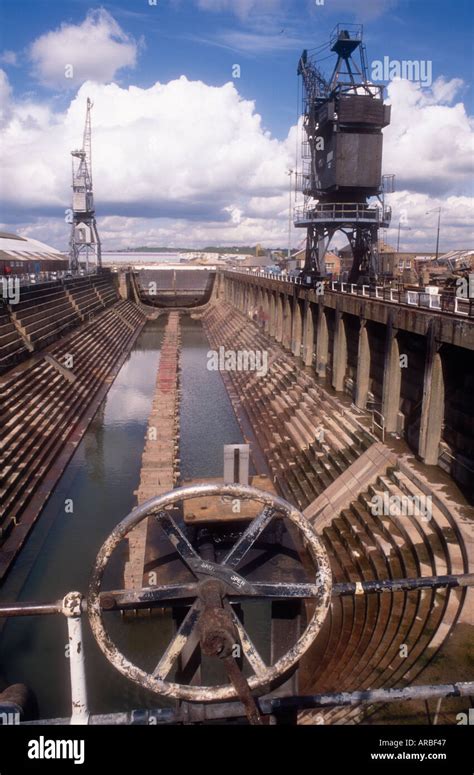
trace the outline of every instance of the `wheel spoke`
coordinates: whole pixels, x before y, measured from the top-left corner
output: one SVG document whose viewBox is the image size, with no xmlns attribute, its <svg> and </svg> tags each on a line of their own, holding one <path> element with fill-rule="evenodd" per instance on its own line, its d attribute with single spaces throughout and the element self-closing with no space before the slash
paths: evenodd
<svg viewBox="0 0 474 775">
<path fill-rule="evenodd" d="M 273 517 L 275 512 L 273 508 L 267 506 L 262 511 L 250 524 L 239 539 L 230 550 L 223 560 L 221 564 L 230 566 L 236 568 L 260 536 Z"/>
<path fill-rule="evenodd" d="M 166 585 L 162 585 L 144 588 L 139 590 L 131 589 L 114 590 L 105 592 L 101 594 L 101 605 L 104 610 L 113 610 L 152 606 L 155 602 L 161 605 L 171 604 L 175 600 L 197 597 L 198 591 L 197 582 L 191 582 L 186 584 Z"/>
<path fill-rule="evenodd" d="M 164 606 L 172 605 L 177 601 L 197 597 L 199 590 L 196 582 L 182 584 L 168 584 L 140 589 L 116 589 L 101 593 L 100 602 L 103 611 L 111 611 L 126 610 L 132 608 L 144 608 L 153 607 L 154 603 Z M 274 600 L 280 600 L 316 597 L 321 593 L 318 584 L 303 583 L 287 584 L 255 581 L 227 594 L 231 602 L 237 602 L 245 598 L 250 599 L 258 597 Z M 219 579 L 219 570 L 222 566 L 214 565 L 215 577 Z M 223 575 L 222 580 L 230 583 L 227 577 Z"/>
<path fill-rule="evenodd" d="M 168 512 L 164 511 L 160 511 L 156 516 L 159 523 L 181 558 L 190 569 L 194 575 L 198 576 L 200 567 L 202 560 L 192 546 L 183 532 Z"/>
<path fill-rule="evenodd" d="M 267 669 L 267 667 L 261 657 L 231 605 L 226 602 L 226 606 L 230 611 L 239 636 L 242 648 L 246 658 L 257 677 L 261 677 Z"/>
<path fill-rule="evenodd" d="M 165 681 L 175 662 L 191 635 L 193 631 L 201 612 L 200 604 L 199 600 L 194 602 L 180 626 L 177 632 L 165 651 L 153 673 L 153 677 Z"/>
<path fill-rule="evenodd" d="M 136 608 L 153 607 L 154 604 L 165 606 L 171 605 L 177 601 L 196 597 L 198 593 L 198 584 L 194 582 L 180 584 L 149 587 L 139 590 L 131 590 L 127 589 L 107 591 L 101 594 L 101 608 L 105 611 L 124 610 Z M 269 599 L 292 599 L 318 597 L 321 589 L 317 585 L 309 583 L 285 583 L 253 582 L 240 589 L 235 589 L 227 594 L 232 603 L 244 599 L 260 598 Z M 215 565 L 215 576 L 219 579 L 219 569 L 223 566 Z M 225 575 L 222 580 L 229 581 Z"/>
<path fill-rule="evenodd" d="M 319 585 L 308 583 L 275 583 L 253 582 L 252 585 L 254 589 L 254 596 L 257 597 L 277 599 L 292 599 L 317 597 L 321 594 L 321 589 Z"/>
</svg>

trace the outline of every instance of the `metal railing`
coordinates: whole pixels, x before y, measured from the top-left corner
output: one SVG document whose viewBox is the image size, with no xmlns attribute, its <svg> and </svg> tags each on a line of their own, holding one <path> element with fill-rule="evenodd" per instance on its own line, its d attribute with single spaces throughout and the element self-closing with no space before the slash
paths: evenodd
<svg viewBox="0 0 474 775">
<path fill-rule="evenodd" d="M 369 297 L 399 305 L 401 304 L 443 312 L 451 312 L 457 315 L 474 316 L 474 299 L 463 299 L 449 292 L 428 292 L 424 289 L 414 290 L 400 286 L 396 288 L 379 285 L 357 285 L 339 281 L 331 281 L 329 285 L 331 291 Z"/>
<path fill-rule="evenodd" d="M 381 434 L 381 441 L 385 444 L 385 429 L 386 427 L 385 422 L 385 418 L 381 411 L 373 408 L 369 411 L 371 411 L 371 429 L 373 434 L 375 435 L 377 429 Z"/>
<path fill-rule="evenodd" d="M 150 723 L 149 716 L 154 717 L 157 723 L 174 723 L 194 720 L 186 715 L 188 703 L 181 703 L 181 710 L 159 708 L 152 710 L 141 709 L 133 711 L 91 715 L 89 711 L 86 678 L 86 661 L 83 636 L 83 618 L 87 611 L 87 603 L 80 592 L 69 592 L 63 599 L 52 603 L 29 603 L 21 602 L 0 605 L 0 618 L 11 618 L 29 616 L 48 616 L 61 614 L 66 617 L 70 650 L 71 716 L 66 718 L 22 722 L 28 725 L 59 724 L 83 725 L 92 724 L 120 724 L 141 723 Z M 411 686 L 402 688 L 360 690 L 352 692 L 337 692 L 307 696 L 266 697 L 258 700 L 262 713 L 269 714 L 291 708 L 300 710 L 328 706 L 338 706 L 431 698 L 452 696 L 461 697 L 472 696 L 474 692 L 474 682 L 455 682 L 441 685 Z M 382 594 L 419 589 L 462 588 L 474 586 L 474 574 L 452 575 L 337 583 L 332 586 L 332 595 L 337 597 L 365 594 Z M 222 718 L 245 717 L 245 709 L 240 702 L 200 705 L 210 717 Z M 2 704 L 0 699 L 0 717 L 11 714 L 11 703 Z M 19 709 L 12 714 L 16 717 L 7 723 L 20 724 Z M 127 608 L 117 600 L 114 610 Z M 109 597 L 119 593 L 108 592 L 103 594 Z M 7 713 L 2 713 L 3 706 Z"/>
<path fill-rule="evenodd" d="M 363 39 L 363 25 L 354 23 L 343 23 L 345 24 L 337 23 L 331 32 L 329 41 L 331 48 L 337 42 L 342 34 L 348 34 L 348 39 L 361 42 Z"/>
<path fill-rule="evenodd" d="M 305 205 L 297 206 L 294 210 L 294 223 L 311 221 L 312 222 L 338 222 L 343 223 L 366 222 L 379 225 L 390 222 L 391 218 L 391 207 L 370 207 L 364 204 L 356 203 L 327 203 L 329 204 Z M 312 185 L 308 175 L 301 176 L 300 185 L 305 187 L 306 191 L 310 189 Z"/>
<path fill-rule="evenodd" d="M 78 278 L 92 275 L 97 273 L 97 268 L 95 267 L 88 271 L 80 269 L 75 271 L 67 270 L 54 270 L 37 273 L 18 273 L 2 274 L 0 280 L 3 278 L 17 281 L 21 286 L 38 285 L 49 283 L 71 278 Z"/>
<path fill-rule="evenodd" d="M 324 292 L 331 292 L 368 298 L 397 305 L 403 305 L 470 318 L 474 318 L 474 298 L 466 299 L 458 296 L 451 292 L 441 291 L 437 293 L 430 293 L 423 289 L 417 290 L 401 286 L 395 287 L 372 284 L 352 284 L 347 282 L 325 279 L 320 281 L 324 287 Z M 223 271 L 279 281 L 287 284 L 302 285 L 300 276 L 290 276 L 258 269 L 245 269 L 237 267 L 235 268 L 227 268 Z"/>
</svg>

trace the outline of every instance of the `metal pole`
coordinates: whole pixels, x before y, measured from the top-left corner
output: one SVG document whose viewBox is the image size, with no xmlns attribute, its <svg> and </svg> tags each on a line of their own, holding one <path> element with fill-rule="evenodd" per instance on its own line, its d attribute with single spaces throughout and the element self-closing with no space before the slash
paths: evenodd
<svg viewBox="0 0 474 775">
<path fill-rule="evenodd" d="M 345 582 L 334 584 L 332 590 L 332 596 L 358 595 L 376 593 L 400 591 L 407 591 L 428 588 L 434 589 L 439 588 L 471 587 L 474 586 L 474 574 L 461 574 L 457 575 L 452 575 L 412 578 L 393 579 L 357 582 Z M 373 414 L 380 414 L 377 410 L 373 410 Z"/>
<path fill-rule="evenodd" d="M 398 228 L 398 232 L 397 249 L 397 253 L 399 253 L 400 247 L 400 237 L 401 223 L 399 220 Z"/>
<path fill-rule="evenodd" d="M 293 170 L 288 170 L 289 180 L 289 208 L 288 231 L 288 261 L 292 260 L 291 259 L 291 238 L 292 216 L 292 180 Z"/>
<path fill-rule="evenodd" d="M 266 715 L 285 711 L 348 706 L 377 703 L 387 703 L 412 700 L 417 701 L 432 699 L 474 696 L 474 682 L 459 682 L 450 684 L 411 686 L 400 689 L 396 688 L 327 693 L 323 694 L 283 697 L 269 697 L 259 698 L 258 702 L 261 712 Z M 125 712 L 91 715 L 90 725 L 115 725 L 119 724 L 150 725 L 151 718 L 157 724 L 184 723 L 201 722 L 206 720 L 245 717 L 245 708 L 241 702 L 215 703 L 204 704 L 183 702 L 178 710 L 170 708 L 140 709 Z M 67 724 L 68 720 L 63 718 L 25 722 L 24 726 Z"/>
<path fill-rule="evenodd" d="M 67 619 L 68 628 L 72 711 L 70 725 L 88 725 L 89 717 L 85 671 L 84 648 L 81 617 L 82 609 L 82 595 L 78 592 L 69 592 L 63 600 L 63 612 Z"/>
<path fill-rule="evenodd" d="M 445 697 L 469 697 L 473 695 L 474 689 L 474 682 L 457 682 L 452 684 L 436 685 L 412 686 L 400 689 L 381 689 L 311 695 L 306 696 L 275 698 L 260 700 L 262 712 L 267 712 L 268 705 L 274 713 L 279 709 L 294 707 L 300 710 L 329 706 L 349 706 L 358 704 L 396 702 L 406 700 L 424 700 Z"/>
<path fill-rule="evenodd" d="M 428 588 L 461 588 L 474 587 L 474 573 L 424 577 L 416 578 L 382 579 L 367 581 L 334 583 L 331 594 L 335 597 L 352 595 L 373 594 L 398 591 L 407 591 Z M 64 601 L 56 603 L 30 603 L 0 604 L 0 619 L 20 616 L 39 615 L 51 615 L 64 612 Z M 141 601 L 140 590 L 130 591 L 124 590 L 116 591 L 112 590 L 101 594 L 101 605 L 104 611 L 126 610 L 139 607 L 141 603 L 150 608 L 149 600 Z M 158 605 L 177 605 L 183 600 L 185 605 L 192 594 L 188 588 L 189 585 L 183 584 L 170 591 L 170 597 L 161 597 Z M 243 600 L 246 596 L 235 592 L 228 597 L 233 604 Z M 376 426 L 383 429 L 384 417 L 377 409 L 371 411 L 381 418 L 381 424 Z M 86 612 L 86 605 L 81 595 L 81 611 Z M 80 593 L 69 593 L 69 595 L 80 595 Z"/>
<path fill-rule="evenodd" d="M 435 260 L 437 261 L 438 260 L 439 252 L 440 229 L 441 210 L 441 206 L 438 211 L 438 222 L 437 233 L 436 252 L 436 256 Z"/>
<path fill-rule="evenodd" d="M 440 229 L 440 224 L 442 207 L 441 206 L 437 208 L 434 208 L 426 213 L 426 214 L 430 214 L 436 211 L 438 212 L 437 238 L 436 243 L 436 256 L 435 261 L 437 261 L 439 254 Z"/>
<path fill-rule="evenodd" d="M 41 615 L 48 615 L 62 613 L 62 602 L 47 604 L 25 603 L 17 603 L 10 605 L 0 605 L 0 619 L 4 618 L 20 616 Z"/>
</svg>

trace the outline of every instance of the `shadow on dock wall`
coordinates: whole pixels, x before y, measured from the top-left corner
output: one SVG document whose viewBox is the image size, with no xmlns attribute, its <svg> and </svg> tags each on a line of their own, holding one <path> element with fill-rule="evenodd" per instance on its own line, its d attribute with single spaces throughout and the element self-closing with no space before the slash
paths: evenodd
<svg viewBox="0 0 474 775">
<path fill-rule="evenodd" d="M 168 308 L 187 307 L 192 308 L 204 305 L 208 302 L 212 294 L 216 275 L 216 271 L 211 271 L 191 269 L 145 269 L 135 273 L 140 300 L 146 304 L 161 308 Z"/>
</svg>

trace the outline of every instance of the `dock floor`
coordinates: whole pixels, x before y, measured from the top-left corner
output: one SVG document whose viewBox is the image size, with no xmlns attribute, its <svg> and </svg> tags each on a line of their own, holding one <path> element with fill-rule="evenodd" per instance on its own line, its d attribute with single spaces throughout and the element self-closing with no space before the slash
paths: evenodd
<svg viewBox="0 0 474 775">
<path fill-rule="evenodd" d="M 173 490 L 178 477 L 179 401 L 180 314 L 172 310 L 169 315 L 164 334 L 156 380 L 156 389 L 149 418 L 142 461 L 140 483 L 137 492 L 137 504 L 141 505 L 151 498 Z M 148 582 L 144 578 L 148 529 L 148 518 L 135 528 L 128 536 L 129 550 L 129 558 L 124 570 L 124 582 L 126 588 L 139 588 Z"/>
</svg>

